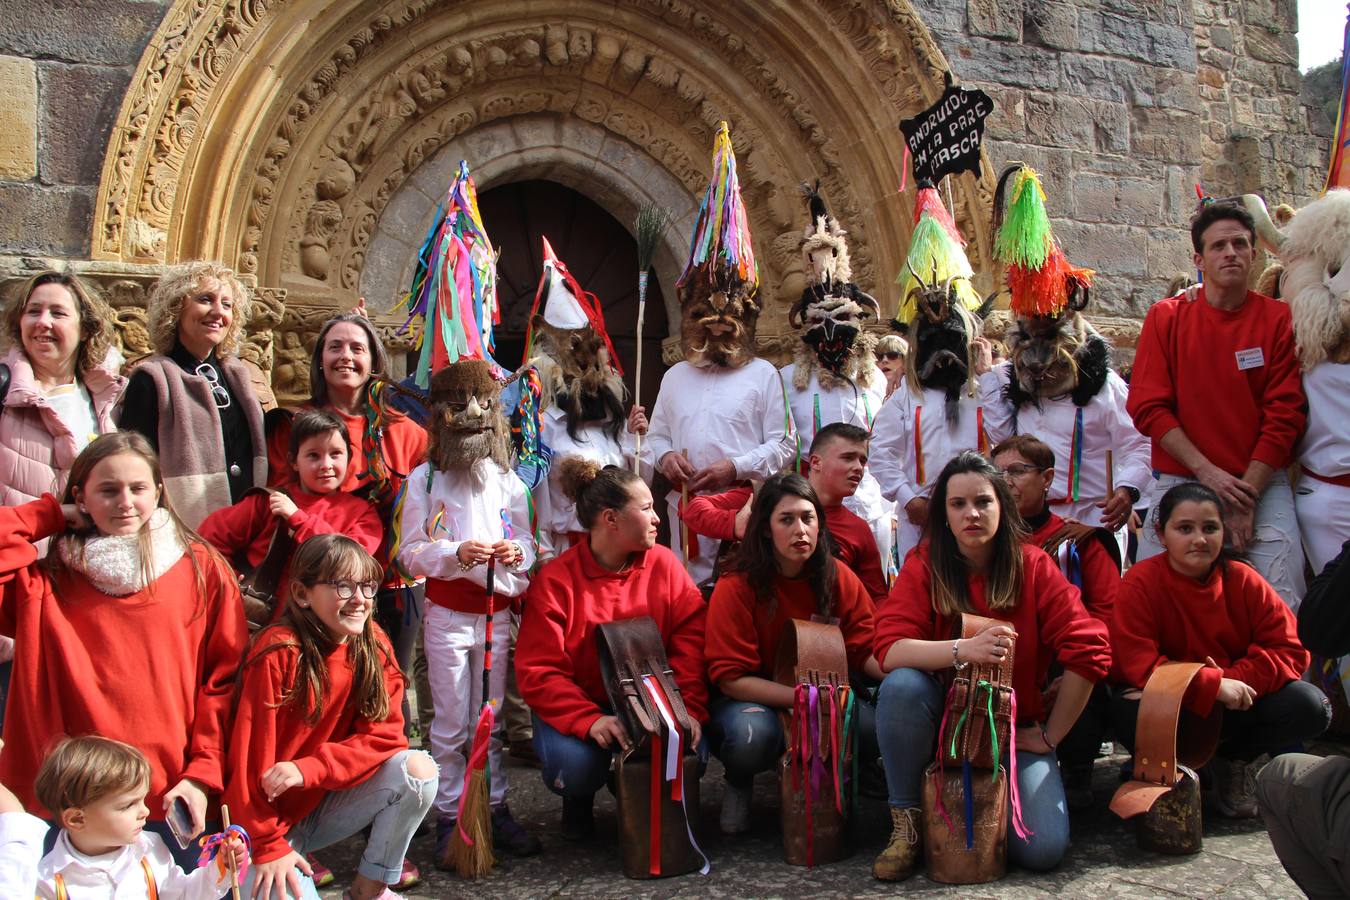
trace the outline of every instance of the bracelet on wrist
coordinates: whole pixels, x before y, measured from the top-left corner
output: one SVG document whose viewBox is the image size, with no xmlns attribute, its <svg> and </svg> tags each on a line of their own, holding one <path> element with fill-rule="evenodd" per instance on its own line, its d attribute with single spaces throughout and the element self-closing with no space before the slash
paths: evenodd
<svg viewBox="0 0 1350 900">
<path fill-rule="evenodd" d="M 1057 750 L 1057 743 L 1050 740 L 1046 729 L 1043 725 L 1039 727 L 1042 739 L 1047 746 L 1053 751 Z"/>
<path fill-rule="evenodd" d="M 969 662 L 961 660 L 959 654 L 959 647 L 960 639 L 955 639 L 952 643 L 952 650 L 953 666 L 956 671 L 962 671 L 969 666 Z"/>
</svg>

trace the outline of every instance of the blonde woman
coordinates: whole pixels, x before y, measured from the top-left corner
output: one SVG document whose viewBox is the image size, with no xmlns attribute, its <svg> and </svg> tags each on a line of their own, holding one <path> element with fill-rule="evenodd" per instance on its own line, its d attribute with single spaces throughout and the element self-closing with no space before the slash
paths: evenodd
<svg viewBox="0 0 1350 900">
<path fill-rule="evenodd" d="M 147 323 L 156 354 L 135 366 L 118 412 L 118 426 L 141 433 L 153 444 L 163 462 L 165 488 L 176 510 L 193 529 L 210 513 L 239 501 L 250 487 L 265 485 L 268 470 L 262 410 L 247 368 L 236 356 L 251 309 L 250 296 L 232 270 L 218 263 L 196 261 L 177 265 L 164 272 L 148 302 Z"/>
</svg>

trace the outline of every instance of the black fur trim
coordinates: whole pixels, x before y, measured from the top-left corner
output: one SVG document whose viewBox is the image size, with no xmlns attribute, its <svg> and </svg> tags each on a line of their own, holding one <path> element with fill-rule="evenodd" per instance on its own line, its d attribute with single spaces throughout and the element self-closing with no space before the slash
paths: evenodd
<svg viewBox="0 0 1350 900">
<path fill-rule="evenodd" d="M 1074 356 L 1078 369 L 1077 385 L 1070 394 L 1074 404 L 1079 407 L 1085 406 L 1100 390 L 1104 385 L 1110 370 L 1111 350 L 1109 343 L 1096 333 L 1090 335 Z"/>
</svg>

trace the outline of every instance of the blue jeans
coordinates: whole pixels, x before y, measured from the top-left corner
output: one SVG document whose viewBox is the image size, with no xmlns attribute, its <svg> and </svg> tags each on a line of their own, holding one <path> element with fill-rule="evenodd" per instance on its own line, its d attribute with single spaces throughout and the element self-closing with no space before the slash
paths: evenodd
<svg viewBox="0 0 1350 900">
<path fill-rule="evenodd" d="M 890 806 L 897 808 L 920 807 L 923 772 L 935 759 L 937 729 L 944 706 L 943 688 L 934 674 L 902 667 L 889 673 L 881 685 L 876 713 L 878 738 L 887 781 Z M 1058 865 L 1069 844 L 1069 820 L 1058 764 L 1054 754 L 1039 754 L 1018 750 L 1016 759 L 1022 818 L 1032 835 L 1025 841 L 1016 836 L 1009 822 L 1008 853 L 1012 862 L 1029 870 L 1048 870 Z"/>
<path fill-rule="evenodd" d="M 590 798 L 606 784 L 613 753 L 590 740 L 584 740 L 559 732 L 537 715 L 533 715 L 533 746 L 540 760 L 542 778 L 549 790 L 558 795 L 571 798 Z"/>
<path fill-rule="evenodd" d="M 785 750 L 784 734 L 777 711 L 761 704 L 735 700 L 722 696 L 714 699 L 710 706 L 710 717 L 707 729 L 707 739 L 712 752 L 723 762 L 728 782 L 739 787 L 748 786 L 757 773 L 775 770 Z M 860 761 L 875 761 L 877 754 L 876 709 L 858 694 L 859 700 L 857 704 Z"/>
<path fill-rule="evenodd" d="M 286 837 L 292 849 L 303 856 L 343 840 L 370 825 L 371 830 L 358 867 L 358 874 L 389 885 L 399 881 L 406 852 L 414 834 L 435 796 L 438 778 L 420 779 L 412 777 L 407 770 L 407 757 L 421 750 L 404 750 L 389 758 L 363 783 L 347 790 L 328 793 L 315 810 L 291 828 Z M 318 895 L 310 878 L 299 873 L 303 900 L 317 900 Z M 254 872 L 251 868 L 245 879 L 244 897 L 252 897 Z"/>
</svg>

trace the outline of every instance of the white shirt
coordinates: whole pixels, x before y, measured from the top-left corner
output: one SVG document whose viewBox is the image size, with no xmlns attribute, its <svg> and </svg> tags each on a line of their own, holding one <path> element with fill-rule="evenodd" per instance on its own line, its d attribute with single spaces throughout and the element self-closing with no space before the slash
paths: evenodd
<svg viewBox="0 0 1350 900">
<path fill-rule="evenodd" d="M 1319 363 L 1303 375 L 1303 387 L 1308 403 L 1307 426 L 1297 450 L 1298 461 L 1306 468 L 1320 475 L 1331 477 L 1350 474 L 1350 365 L 1324 361 Z"/>
<path fill-rule="evenodd" d="M 148 894 L 142 859 L 148 860 L 160 900 L 216 900 L 230 891 L 229 872 L 217 879 L 220 871 L 214 863 L 187 874 L 177 865 L 164 842 L 156 833 L 142 832 L 135 842 L 113 853 L 96 856 L 82 854 L 72 846 L 67 833 L 63 829 L 52 850 L 39 863 L 36 896 L 42 900 L 52 900 L 56 897 L 55 876 L 60 873 L 71 900 L 146 900 Z M 34 896 L 31 892 L 20 895 L 6 893 L 5 898 Z"/>
<path fill-rule="evenodd" d="M 855 425 L 871 432 L 874 419 L 884 404 L 885 375 L 876 367 L 869 387 L 855 387 L 847 383 L 831 388 L 822 387 L 816 373 L 812 371 L 807 387 L 801 391 L 794 386 L 795 362 L 781 369 L 781 376 L 797 433 L 800 437 L 800 459 L 805 462 L 816 433 L 816 411 L 819 407 L 819 427 L 839 422 Z M 880 487 L 869 467 L 855 493 L 843 501 L 845 506 L 870 524 L 874 524 L 892 513 L 883 499 Z"/>
<path fill-rule="evenodd" d="M 91 398 L 86 387 L 78 379 L 73 383 L 56 387 L 43 394 L 45 400 L 55 414 L 66 426 L 74 438 L 78 450 L 82 450 L 100 433 Z"/>
<path fill-rule="evenodd" d="M 502 596 L 517 597 L 528 587 L 528 572 L 535 559 L 535 546 L 530 519 L 528 493 L 522 481 L 512 472 L 504 471 L 490 459 L 477 461 L 470 470 L 434 471 L 428 487 L 429 462 L 416 467 L 405 483 L 402 512 L 399 522 L 398 559 L 412 576 L 446 579 L 467 579 L 485 588 L 488 567 L 482 564 L 462 572 L 456 555 L 461 544 L 468 539 L 491 544 L 507 537 L 503 515 L 510 521 L 511 538 L 522 548 L 523 558 L 519 566 L 495 566 L 494 591 Z"/>
<path fill-rule="evenodd" d="M 42 856 L 43 843 L 49 830 L 47 823 L 25 812 L 0 813 L 0 897 L 31 898 L 35 896 L 38 874 L 38 866 Z"/>
<path fill-rule="evenodd" d="M 1074 437 L 1079 409 L 1068 395 L 1041 400 L 1040 407 L 1028 402 L 1016 411 L 1015 427 L 1013 406 L 1004 399 L 1003 390 L 1012 374 L 1011 362 L 1003 362 L 980 379 L 980 391 L 990 448 L 1015 433 L 1036 436 L 1055 453 L 1055 476 L 1049 496 L 1061 515 L 1067 514 L 1088 525 L 1100 525 L 1103 510 L 1095 506 L 1107 497 L 1107 450 L 1112 451 L 1116 488 L 1130 486 L 1146 495 L 1153 482 L 1150 443 L 1135 427 L 1126 409 L 1128 387 L 1116 372 L 1110 370 L 1101 389 L 1082 408 L 1082 436 L 1080 452 L 1075 453 Z M 1070 497 L 1070 468 L 1077 468 L 1078 490 L 1076 501 Z"/>
<path fill-rule="evenodd" d="M 540 543 L 539 554 L 541 561 L 560 554 L 568 548 L 567 533 L 584 530 L 577 519 L 575 505 L 562 491 L 560 475 L 561 462 L 570 455 L 594 460 L 602 466 L 613 465 L 628 468 L 632 467 L 634 436 L 626 431 L 626 422 L 617 442 L 600 423 L 585 423 L 577 429 L 577 439 L 568 432 L 566 415 L 557 407 L 551 407 L 541 415 L 541 439 L 552 454 L 547 480 L 536 487 L 534 496 Z M 642 456 L 647 456 L 645 445 Z"/>
<path fill-rule="evenodd" d="M 698 368 L 683 360 L 665 372 L 653 410 L 647 442 L 651 448 L 653 462 L 657 464 L 667 452 L 687 450 L 690 462 L 696 470 L 723 459 L 731 459 L 737 478 L 763 480 L 780 471 L 794 456 L 795 446 L 782 383 L 776 368 L 765 359 L 756 358 L 739 368 L 714 367 Z"/>
<path fill-rule="evenodd" d="M 969 397 L 963 388 L 959 397 L 959 417 L 953 425 L 946 421 L 946 393 L 942 390 L 926 388 L 917 397 L 906 383 L 902 383 L 886 402 L 875 420 L 870 448 L 870 467 L 878 482 L 883 496 L 896 502 L 897 512 L 902 518 L 906 505 L 916 497 L 928 497 L 944 466 L 962 450 L 982 451 L 987 449 L 978 428 L 982 413 L 978 399 Z M 917 420 L 918 438 L 914 435 Z"/>
</svg>

